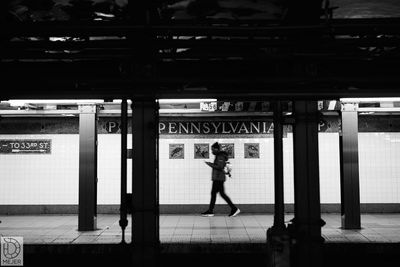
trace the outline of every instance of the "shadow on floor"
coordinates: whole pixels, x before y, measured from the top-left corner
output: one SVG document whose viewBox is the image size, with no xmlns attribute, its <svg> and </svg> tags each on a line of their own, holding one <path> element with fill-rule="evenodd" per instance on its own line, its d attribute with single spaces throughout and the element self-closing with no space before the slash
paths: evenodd
<svg viewBox="0 0 400 267">
<path fill-rule="evenodd" d="M 24 266 L 72 266 L 77 265 L 98 266 L 132 266 L 132 251 L 128 248 L 124 246 L 112 244 L 106 245 L 107 244 L 92 245 L 28 245 L 24 247 L 25 251 Z M 189 252 L 181 252 L 177 249 L 162 250 L 157 258 L 158 266 L 190 267 L 211 266 L 237 266 L 248 267 L 268 266 L 268 258 L 263 248 L 256 247 L 252 250 L 243 248 L 243 244 L 238 244 L 237 249 L 228 251 L 224 248 L 225 244 L 221 244 L 210 246 L 209 243 L 185 250 Z M 324 258 L 323 267 L 353 267 L 357 266 L 368 267 L 376 266 L 385 267 L 400 266 L 400 257 L 397 255 L 400 248 L 400 243 L 394 244 L 380 243 L 368 244 L 330 243 L 324 245 Z M 189 244 L 185 246 L 193 246 Z M 297 267 L 294 263 L 293 267 Z"/>
</svg>

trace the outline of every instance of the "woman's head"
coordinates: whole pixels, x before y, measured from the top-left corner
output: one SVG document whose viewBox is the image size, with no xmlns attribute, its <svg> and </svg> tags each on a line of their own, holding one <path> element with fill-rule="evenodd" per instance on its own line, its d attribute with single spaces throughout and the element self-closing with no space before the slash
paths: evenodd
<svg viewBox="0 0 400 267">
<path fill-rule="evenodd" d="M 217 142 L 216 142 L 211 146 L 212 150 L 212 152 L 215 156 L 221 149 L 221 147 L 219 143 Z"/>
</svg>

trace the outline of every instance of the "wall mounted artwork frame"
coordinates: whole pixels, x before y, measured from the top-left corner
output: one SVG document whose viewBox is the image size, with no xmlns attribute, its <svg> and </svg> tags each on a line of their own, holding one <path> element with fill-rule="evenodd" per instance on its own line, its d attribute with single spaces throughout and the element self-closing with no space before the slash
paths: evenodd
<svg viewBox="0 0 400 267">
<path fill-rule="evenodd" d="M 244 158 L 251 159 L 256 158 L 260 158 L 260 152 L 259 143 L 245 143 L 244 146 Z"/>
<path fill-rule="evenodd" d="M 234 143 L 221 143 L 220 146 L 221 144 L 221 149 L 222 151 L 226 151 L 228 154 L 228 158 L 233 158 L 235 157 L 234 148 Z"/>
<path fill-rule="evenodd" d="M 198 144 L 194 144 L 194 158 L 197 159 L 209 159 L 210 155 L 210 147 L 208 143 L 196 143 Z"/>
<path fill-rule="evenodd" d="M 184 159 L 184 144 L 169 144 L 169 159 Z"/>
</svg>

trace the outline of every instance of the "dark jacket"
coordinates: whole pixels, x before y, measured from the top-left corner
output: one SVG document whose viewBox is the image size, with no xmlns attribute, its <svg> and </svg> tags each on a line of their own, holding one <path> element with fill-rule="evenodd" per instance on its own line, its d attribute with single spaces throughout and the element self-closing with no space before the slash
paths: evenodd
<svg viewBox="0 0 400 267">
<path fill-rule="evenodd" d="M 228 155 L 227 152 L 223 151 L 220 151 L 215 157 L 214 163 L 212 163 L 208 166 L 212 167 L 212 181 L 225 181 L 226 179 L 225 175 L 224 168 L 228 159 Z"/>
</svg>

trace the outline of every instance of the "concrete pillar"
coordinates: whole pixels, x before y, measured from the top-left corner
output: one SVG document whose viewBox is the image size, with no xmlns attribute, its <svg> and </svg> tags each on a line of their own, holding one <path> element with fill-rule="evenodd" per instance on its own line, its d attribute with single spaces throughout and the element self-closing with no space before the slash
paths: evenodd
<svg viewBox="0 0 400 267">
<path fill-rule="evenodd" d="M 96 105 L 81 105 L 79 108 L 79 182 L 79 205 L 78 228 L 79 231 L 92 231 L 96 229 L 97 225 L 96 217 L 97 219 L 97 122 Z"/>
<path fill-rule="evenodd" d="M 320 210 L 319 168 L 318 145 L 318 118 L 317 101 L 294 101 L 294 111 L 295 121 L 293 130 L 294 148 L 294 178 L 295 200 L 295 215 L 293 223 L 290 227 L 292 236 L 294 240 L 293 251 L 293 262 L 294 266 L 303 266 L 316 267 L 322 266 L 322 245 L 324 240 L 321 235 L 321 228 L 324 223 L 321 219 Z"/>
<path fill-rule="evenodd" d="M 132 194 L 133 203 L 132 220 L 132 241 L 134 253 L 133 254 L 133 262 L 135 266 L 155 266 L 158 252 L 159 254 L 159 210 L 158 187 L 158 105 L 153 98 L 141 100 L 134 99 L 132 105 L 133 139 L 133 161 L 133 171 Z"/>
<path fill-rule="evenodd" d="M 342 119 L 340 137 L 340 147 L 341 185 L 341 224 L 344 229 L 361 229 L 360 208 L 359 177 L 358 152 L 358 104 L 354 103 L 343 103 L 341 115 Z"/>
</svg>

